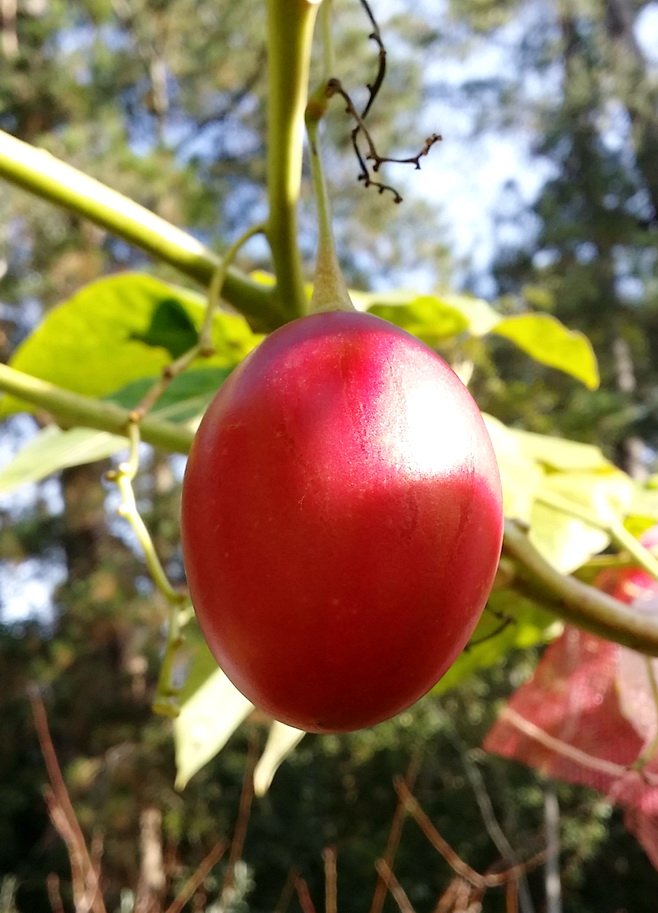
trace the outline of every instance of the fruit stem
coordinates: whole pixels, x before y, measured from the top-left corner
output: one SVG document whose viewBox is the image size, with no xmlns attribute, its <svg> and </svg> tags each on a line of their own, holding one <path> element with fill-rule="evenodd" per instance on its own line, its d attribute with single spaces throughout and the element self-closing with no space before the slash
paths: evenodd
<svg viewBox="0 0 658 913">
<path fill-rule="evenodd" d="M 320 312 L 330 310 L 355 310 L 342 275 L 336 251 L 335 237 L 333 233 L 331 205 L 322 161 L 320 145 L 320 123 L 326 112 L 330 96 L 327 87 L 334 71 L 334 58 L 331 25 L 331 0 L 323 0 L 320 21 L 323 50 L 323 73 L 321 83 L 309 99 L 305 114 L 305 121 L 308 138 L 312 183 L 316 201 L 318 226 L 318 247 L 314 278 L 314 288 L 310 308 L 311 312 Z"/>
<path fill-rule="evenodd" d="M 318 246 L 314 277 L 314 285 L 310 308 L 312 314 L 330 310 L 355 310 L 339 265 L 332 225 L 331 208 L 320 151 L 319 126 L 321 114 L 317 116 L 319 108 L 316 104 L 310 104 L 307 110 L 307 130 L 309 139 L 311 172 L 316 201 L 318 225 Z"/>
<path fill-rule="evenodd" d="M 269 204 L 267 236 L 271 251 L 277 280 L 276 297 L 290 319 L 306 313 L 307 305 L 298 240 L 297 206 L 300 193 L 304 136 L 304 112 L 306 107 L 313 32 L 320 0 L 267 0 L 268 70 L 269 91 L 268 106 L 268 148 L 267 177 Z"/>
</svg>

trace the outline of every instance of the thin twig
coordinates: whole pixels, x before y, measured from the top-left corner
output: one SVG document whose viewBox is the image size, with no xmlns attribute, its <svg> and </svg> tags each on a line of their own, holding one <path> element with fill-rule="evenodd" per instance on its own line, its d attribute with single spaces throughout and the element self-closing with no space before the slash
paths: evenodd
<svg viewBox="0 0 658 913">
<path fill-rule="evenodd" d="M 415 913 L 410 901 L 404 890 L 385 860 L 379 859 L 375 864 L 379 875 L 399 907 L 401 913 Z"/>
<path fill-rule="evenodd" d="M 402 158 L 383 156 L 378 153 L 370 132 L 365 124 L 363 117 L 355 107 L 348 92 L 344 89 L 340 80 L 335 78 L 329 80 L 326 91 L 329 98 L 337 94 L 342 97 L 346 105 L 346 111 L 355 121 L 357 125 L 352 132 L 352 143 L 361 168 L 358 180 L 363 181 L 366 187 L 371 186 L 377 187 L 380 194 L 386 191 L 392 192 L 395 204 L 402 202 L 402 198 L 398 191 L 392 186 L 373 180 L 370 175 L 370 170 L 367 163 L 372 162 L 372 171 L 377 173 L 383 163 L 413 164 L 418 171 L 420 168 L 420 159 L 428 154 L 433 145 L 440 141 L 442 137 L 435 133 L 426 139 L 422 148 L 418 154 Z M 358 146 L 357 139 L 359 132 L 363 134 L 368 150 L 364 157 Z"/>
<path fill-rule="evenodd" d="M 510 625 L 516 623 L 516 619 L 511 616 L 494 609 L 487 604 L 484 611 L 487 611 L 497 619 L 499 623 L 493 630 L 479 638 L 470 640 L 464 649 L 464 653 L 473 648 L 479 646 L 498 636 Z"/>
<path fill-rule="evenodd" d="M 311 898 L 307 883 L 301 876 L 298 876 L 295 881 L 295 887 L 300 905 L 302 908 L 303 913 L 317 913 Z"/>
<path fill-rule="evenodd" d="M 382 859 L 388 867 L 392 871 L 400 840 L 406 812 L 403 801 L 399 798 L 393 817 L 384 854 Z M 381 913 L 386 895 L 387 887 L 386 881 L 380 873 L 377 881 L 369 913 Z M 420 766 L 420 756 L 416 755 L 410 760 L 404 780 L 409 792 L 413 789 Z"/>
<path fill-rule="evenodd" d="M 398 778 L 395 782 L 396 791 L 409 815 L 414 819 L 431 844 L 443 857 L 455 873 L 478 889 L 484 885 L 483 876 L 461 859 L 438 832 L 415 798 L 402 780 Z"/>
<path fill-rule="evenodd" d="M 510 880 L 507 885 L 506 892 L 506 913 L 519 913 L 519 882 L 516 880 Z"/>
<path fill-rule="evenodd" d="M 407 811 L 414 819 L 433 847 L 440 853 L 456 874 L 476 888 L 481 890 L 487 888 L 505 885 L 508 881 L 517 879 L 524 873 L 545 860 L 551 848 L 543 850 L 524 862 L 513 865 L 501 872 L 489 872 L 483 875 L 476 871 L 463 860 L 458 855 L 440 834 L 402 780 L 397 780 L 395 784 L 397 792 L 403 799 Z"/>
<path fill-rule="evenodd" d="M 195 871 L 186 882 L 177 896 L 165 911 L 165 913 L 180 913 L 185 905 L 192 897 L 202 884 L 212 869 L 221 859 L 228 847 L 228 841 L 223 840 L 215 844 L 215 845 L 201 862 Z"/>
<path fill-rule="evenodd" d="M 551 735 L 530 721 L 526 719 L 507 705 L 501 711 L 500 718 L 508 721 L 520 731 L 550 750 L 586 768 L 616 779 L 622 778 L 628 771 L 627 767 L 603 759 L 597 758 Z"/>
<path fill-rule="evenodd" d="M 299 872 L 296 867 L 292 867 L 289 872 L 276 905 L 272 913 L 286 913 L 295 890 L 296 881 L 299 876 Z"/>
<path fill-rule="evenodd" d="M 337 866 L 336 851 L 335 847 L 326 847 L 323 852 L 324 869 L 325 879 L 325 913 L 337 913 Z"/>
<path fill-rule="evenodd" d="M 470 757 L 466 746 L 452 725 L 448 725 L 446 734 L 459 753 L 468 779 L 470 783 L 488 834 L 507 865 L 514 865 L 518 860 L 515 852 L 497 820 L 490 796 L 479 768 Z M 520 886 L 521 906 L 523 913 L 535 913 L 527 882 L 523 879 Z"/>
<path fill-rule="evenodd" d="M 380 156 L 377 152 L 370 133 L 365 125 L 365 121 L 383 84 L 386 74 L 387 53 L 377 21 L 367 0 L 361 0 L 361 4 L 370 22 L 372 29 L 369 38 L 376 43 L 378 50 L 378 67 L 376 76 L 373 82 L 367 84 L 368 98 L 361 112 L 357 111 L 348 94 L 337 79 L 329 80 L 327 87 L 327 95 L 340 94 L 346 102 L 348 113 L 355 119 L 356 125 L 351 134 L 352 145 L 360 167 L 358 181 L 363 181 L 365 187 L 373 186 L 377 188 L 379 193 L 391 192 L 395 203 L 402 203 L 402 197 L 394 187 L 375 180 L 371 176 L 367 161 L 373 161 L 372 171 L 376 173 L 384 162 L 408 163 L 415 164 L 417 169 L 420 168 L 419 159 L 428 153 L 432 145 L 442 138 L 436 134 L 427 139 L 425 145 L 419 155 L 403 159 Z M 362 132 L 368 148 L 368 153 L 364 156 L 359 147 L 359 136 Z"/>
<path fill-rule="evenodd" d="M 90 856 L 61 771 L 50 733 L 45 708 L 38 687 L 34 686 L 28 690 L 37 735 L 52 789 L 46 791 L 46 803 L 53 823 L 66 843 L 70 858 L 74 882 L 82 893 L 80 907 L 92 910 L 96 913 L 106 913 L 104 902 L 101 894 L 98 872 Z"/>
<path fill-rule="evenodd" d="M 43 793 L 50 819 L 54 827 L 66 845 L 71 869 L 71 878 L 72 892 L 76 908 L 83 904 L 86 892 L 83 852 L 80 847 L 74 830 L 63 808 L 56 798 L 55 794 L 51 788 L 45 787 Z"/>
<path fill-rule="evenodd" d="M 378 24 L 367 0 L 361 0 L 361 4 L 369 19 L 373 30 L 368 37 L 378 45 L 378 71 L 374 82 L 367 85 L 369 95 L 368 100 L 361 112 L 361 119 L 365 120 L 373 104 L 384 81 L 386 73 L 386 51 Z"/>
<path fill-rule="evenodd" d="M 51 907 L 53 913 L 64 913 L 64 908 L 60 890 L 60 880 L 57 874 L 51 873 L 47 878 L 47 889 L 48 897 Z"/>
<path fill-rule="evenodd" d="M 236 864 L 242 857 L 254 792 L 254 771 L 258 757 L 258 746 L 256 738 L 252 738 L 249 745 L 245 771 L 239 805 L 238 814 L 231 845 L 226 875 L 220 894 L 220 898 L 225 898 L 228 892 L 233 887 Z"/>
<path fill-rule="evenodd" d="M 447 890 L 441 896 L 438 901 L 433 913 L 479 913 L 482 908 L 481 902 L 486 889 L 474 889 L 470 884 L 460 877 L 456 877 L 450 883 Z"/>
</svg>

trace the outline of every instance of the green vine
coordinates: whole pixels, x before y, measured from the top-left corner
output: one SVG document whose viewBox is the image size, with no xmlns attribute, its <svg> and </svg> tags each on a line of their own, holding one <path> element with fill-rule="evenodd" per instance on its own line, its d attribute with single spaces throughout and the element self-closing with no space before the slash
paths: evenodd
<svg viewBox="0 0 658 913">
<path fill-rule="evenodd" d="M 173 682 L 175 660 L 184 641 L 181 632 L 182 625 L 192 617 L 193 610 L 188 596 L 175 590 L 169 581 L 156 552 L 153 541 L 140 513 L 136 502 L 133 485 L 139 469 L 139 455 L 140 435 L 138 422 L 134 420 L 128 424 L 127 433 L 130 447 L 128 459 L 106 475 L 107 480 L 116 483 L 121 496 L 118 514 L 129 522 L 142 549 L 149 572 L 156 588 L 166 600 L 169 606 L 167 642 L 153 705 L 154 711 L 174 718 L 179 712 L 178 700 L 179 690 Z"/>
</svg>

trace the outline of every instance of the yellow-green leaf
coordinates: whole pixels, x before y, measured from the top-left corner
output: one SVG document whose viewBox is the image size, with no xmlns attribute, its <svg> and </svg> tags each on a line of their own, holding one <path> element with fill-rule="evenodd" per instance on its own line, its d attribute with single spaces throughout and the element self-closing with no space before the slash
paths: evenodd
<svg viewBox="0 0 658 913">
<path fill-rule="evenodd" d="M 635 485 L 627 475 L 612 466 L 608 469 L 589 473 L 576 472 L 554 473 L 546 475 L 543 488 L 538 492 L 532 514 L 529 538 L 546 559 L 563 573 L 570 573 L 611 544 L 606 528 L 612 522 L 622 522 L 631 504 Z M 587 512 L 592 519 L 591 523 L 569 512 L 569 504 Z"/>
<path fill-rule="evenodd" d="M 565 472 L 572 471 L 586 472 L 607 469 L 612 465 L 597 446 L 546 435 L 539 434 L 516 429 L 510 429 L 510 433 L 514 435 L 525 455 L 552 470 Z"/>
<path fill-rule="evenodd" d="M 304 731 L 289 726 L 279 721 L 273 721 L 271 725 L 264 751 L 258 762 L 254 771 L 254 790 L 256 795 L 263 796 L 268 790 L 276 771 L 285 758 L 290 754 L 305 735 Z"/>
<path fill-rule="evenodd" d="M 491 595 L 486 608 L 465 650 L 434 688 L 433 693 L 441 693 L 458 686 L 470 676 L 503 660 L 512 649 L 526 649 L 554 638 L 561 630 L 561 624 L 555 620 L 555 616 L 546 611 L 538 604 L 509 589 L 494 591 Z"/>
<path fill-rule="evenodd" d="M 459 309 L 434 296 L 416 294 L 412 292 L 399 291 L 384 294 L 368 293 L 361 293 L 356 296 L 356 304 L 373 314 L 391 322 L 417 337 L 433 348 L 442 341 L 468 329 L 468 322 Z"/>
<path fill-rule="evenodd" d="M 551 315 L 545 314 L 523 314 L 502 319 L 492 330 L 495 334 L 510 340 L 538 362 L 560 370 L 579 380 L 590 389 L 596 389 L 599 384 L 599 374 L 595 355 L 589 341 L 582 333 L 568 329 L 561 322 Z"/>
<path fill-rule="evenodd" d="M 503 491 L 505 516 L 526 522 L 530 522 L 536 492 L 543 482 L 543 472 L 539 465 L 523 451 L 520 443 L 513 432 L 497 419 L 485 414 L 483 417 L 493 444 L 501 477 Z"/>
<path fill-rule="evenodd" d="M 10 363 L 13 367 L 68 390 L 94 397 L 104 396 L 140 378 L 157 376 L 163 368 L 195 342 L 205 311 L 205 298 L 201 295 L 141 274 L 126 273 L 94 282 L 48 313 L 36 329 L 17 350 Z M 260 341 L 242 317 L 217 312 L 213 326 L 213 341 L 217 352 L 202 364 L 226 368 L 236 364 Z M 11 396 L 4 396 L 0 404 L 0 415 L 26 410 L 28 406 Z"/>
<path fill-rule="evenodd" d="M 182 789 L 197 772 L 223 748 L 229 738 L 253 709 L 252 703 L 240 693 L 221 670 L 215 669 L 182 705 L 180 713 L 174 722 L 174 733 L 177 775 L 175 787 Z"/>
</svg>

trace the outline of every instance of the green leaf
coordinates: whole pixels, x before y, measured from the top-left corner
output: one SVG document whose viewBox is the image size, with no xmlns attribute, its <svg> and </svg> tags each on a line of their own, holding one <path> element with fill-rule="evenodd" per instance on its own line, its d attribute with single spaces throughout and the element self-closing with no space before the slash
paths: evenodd
<svg viewBox="0 0 658 913">
<path fill-rule="evenodd" d="M 150 346 L 165 348 L 169 353 L 172 359 L 176 359 L 195 345 L 198 337 L 198 332 L 194 324 L 180 303 L 175 299 L 163 299 L 155 308 L 151 316 L 151 322 L 143 334 L 133 334 L 131 338 L 141 341 Z"/>
<path fill-rule="evenodd" d="M 172 380 L 152 410 L 150 414 L 169 421 L 184 423 L 198 422 L 222 384 L 228 376 L 231 368 L 209 367 L 191 368 Z M 155 382 L 156 378 L 147 377 L 131 382 L 106 398 L 110 401 L 129 409 L 137 405 Z"/>
<path fill-rule="evenodd" d="M 173 725 L 176 762 L 176 788 L 182 789 L 196 773 L 222 749 L 230 737 L 253 709 L 252 703 L 240 693 L 221 670 L 219 670 L 206 645 L 199 639 L 194 660 L 183 691 L 181 710 Z"/>
<path fill-rule="evenodd" d="M 380 295 L 373 293 L 357 293 L 357 306 L 362 307 L 371 313 L 391 322 L 412 334 L 432 347 L 449 337 L 459 334 L 468 328 L 468 322 L 460 310 L 433 296 L 420 296 L 410 292 L 399 291 Z"/>
<path fill-rule="evenodd" d="M 483 418 L 493 444 L 501 477 L 503 491 L 505 516 L 530 523 L 535 496 L 542 483 L 544 473 L 534 459 L 525 453 L 514 432 L 492 416 L 484 414 Z"/>
<path fill-rule="evenodd" d="M 610 468 L 612 465 L 597 446 L 573 441 L 561 438 L 534 433 L 516 429 L 509 429 L 510 433 L 514 435 L 525 454 L 536 461 L 555 471 L 596 471 Z"/>
<path fill-rule="evenodd" d="M 658 521 L 658 491 L 654 488 L 649 488 L 637 486 L 635 490 L 633 500 L 628 513 L 646 518 L 648 525 L 652 525 Z"/>
<path fill-rule="evenodd" d="M 459 311 L 467 322 L 468 331 L 471 335 L 479 337 L 491 332 L 501 321 L 500 314 L 485 300 L 465 295 L 449 293 L 441 295 L 441 302 Z"/>
<path fill-rule="evenodd" d="M 471 638 L 471 643 L 433 689 L 433 694 L 439 694 L 458 686 L 470 676 L 499 662 L 513 649 L 526 649 L 552 639 L 560 633 L 562 627 L 552 614 L 542 609 L 540 605 L 507 589 L 494 591 L 491 595 L 486 608 Z M 507 618 L 512 620 L 503 628 L 503 620 Z"/>
<path fill-rule="evenodd" d="M 599 384 L 599 374 L 595 355 L 588 339 L 580 332 L 567 329 L 561 322 L 551 315 L 543 314 L 523 314 L 501 320 L 492 330 L 495 334 L 510 340 L 538 362 L 560 370 L 579 380 L 590 389 L 596 389 Z"/>
<path fill-rule="evenodd" d="M 5 494 L 27 483 L 35 483 L 62 469 L 107 458 L 128 445 L 127 438 L 89 429 L 79 428 L 64 431 L 53 425 L 42 430 L 4 467 L 0 471 L 0 494 Z"/>
<path fill-rule="evenodd" d="M 72 391 L 90 396 L 105 396 L 140 378 L 158 376 L 164 367 L 172 361 L 172 355 L 188 348 L 195 339 L 205 313 L 205 298 L 201 295 L 142 274 L 121 274 L 92 283 L 66 302 L 49 312 L 37 328 L 17 350 L 11 361 L 13 367 Z M 261 339 L 252 332 L 244 318 L 217 312 L 213 325 L 213 341 L 217 352 L 203 364 L 232 369 Z M 0 403 L 0 416 L 30 408 L 13 397 L 5 395 Z"/>
<path fill-rule="evenodd" d="M 578 518 L 559 506 L 561 502 L 571 503 L 585 510 L 604 527 L 612 521 L 622 522 L 632 502 L 634 491 L 634 483 L 626 474 L 612 466 L 598 472 L 585 473 L 579 472 L 552 473 L 546 476 L 542 488 L 537 495 L 532 514 L 529 535 L 531 541 L 547 560 L 563 573 L 571 573 L 610 544 L 610 536 L 605 530 Z M 554 495 L 558 498 L 557 504 L 551 503 Z"/>
</svg>

